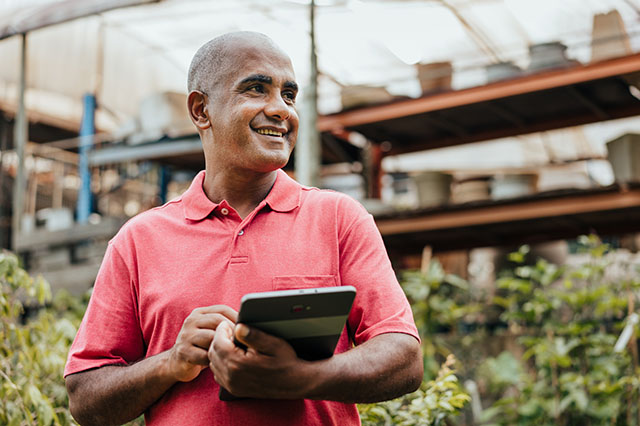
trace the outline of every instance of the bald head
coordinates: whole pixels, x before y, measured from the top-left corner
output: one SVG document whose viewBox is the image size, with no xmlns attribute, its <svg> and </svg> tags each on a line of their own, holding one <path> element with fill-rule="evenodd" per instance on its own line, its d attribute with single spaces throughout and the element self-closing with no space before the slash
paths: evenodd
<svg viewBox="0 0 640 426">
<path fill-rule="evenodd" d="M 287 56 L 269 37 L 261 33 L 246 31 L 241 31 L 224 34 L 213 39 L 206 43 L 198 49 L 191 62 L 188 74 L 188 92 L 195 90 L 210 94 L 215 91 L 216 85 L 222 77 L 230 73 L 239 71 L 232 68 L 235 63 L 234 58 L 244 53 L 245 47 L 264 48 L 275 50 Z"/>
</svg>

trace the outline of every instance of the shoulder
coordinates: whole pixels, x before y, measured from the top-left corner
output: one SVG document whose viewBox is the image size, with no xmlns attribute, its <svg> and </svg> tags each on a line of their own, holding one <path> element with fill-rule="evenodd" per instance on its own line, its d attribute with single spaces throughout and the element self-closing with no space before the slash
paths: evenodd
<svg viewBox="0 0 640 426">
<path fill-rule="evenodd" d="M 315 188 L 303 187 L 300 206 L 300 213 L 307 217 L 311 217 L 313 222 L 326 229 L 336 229 L 338 238 L 342 238 L 358 225 L 364 223 L 374 223 L 373 218 L 365 208 L 356 200 L 348 195 L 332 190 L 328 190 Z"/>
<path fill-rule="evenodd" d="M 301 206 L 305 208 L 319 209 L 324 210 L 334 211 L 337 217 L 360 217 L 369 216 L 368 212 L 358 201 L 346 194 L 332 190 L 315 188 L 302 186 Z"/>
</svg>

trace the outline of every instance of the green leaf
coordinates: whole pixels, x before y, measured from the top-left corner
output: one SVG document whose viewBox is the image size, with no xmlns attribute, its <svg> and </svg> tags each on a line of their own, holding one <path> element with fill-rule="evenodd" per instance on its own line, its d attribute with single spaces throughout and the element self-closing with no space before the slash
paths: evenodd
<svg viewBox="0 0 640 426">
<path fill-rule="evenodd" d="M 50 301 L 52 297 L 51 294 L 51 290 L 48 282 L 41 276 L 39 276 L 36 281 L 36 285 L 35 286 L 36 290 L 36 294 L 37 300 L 39 305 L 44 305 L 44 303 Z"/>
<path fill-rule="evenodd" d="M 450 274 L 446 274 L 444 278 L 445 282 L 461 289 L 467 290 L 469 287 L 469 285 L 467 281 L 461 278 L 456 275 Z"/>
</svg>

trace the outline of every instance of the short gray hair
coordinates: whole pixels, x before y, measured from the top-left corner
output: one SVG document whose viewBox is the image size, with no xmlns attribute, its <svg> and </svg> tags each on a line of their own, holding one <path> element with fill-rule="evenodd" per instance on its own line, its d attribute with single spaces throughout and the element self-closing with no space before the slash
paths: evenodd
<svg viewBox="0 0 640 426">
<path fill-rule="evenodd" d="M 213 39 L 201 46 L 195 54 L 191 62 L 188 73 L 187 88 L 189 92 L 197 90 L 208 94 L 210 90 L 214 88 L 220 75 L 226 71 L 227 63 L 227 58 L 231 53 L 230 46 L 233 41 L 251 41 L 255 43 L 264 42 L 277 48 L 274 42 L 267 36 L 261 33 L 246 31 L 238 31 L 224 34 Z"/>
</svg>

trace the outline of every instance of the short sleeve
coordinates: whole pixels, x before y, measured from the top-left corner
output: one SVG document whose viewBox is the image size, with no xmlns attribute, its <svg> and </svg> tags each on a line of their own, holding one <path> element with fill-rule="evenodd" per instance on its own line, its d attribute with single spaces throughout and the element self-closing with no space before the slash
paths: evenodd
<svg viewBox="0 0 640 426">
<path fill-rule="evenodd" d="M 145 349 L 137 311 L 134 276 L 130 267 L 115 247 L 113 241 L 109 244 L 95 283 L 88 307 L 70 350 L 64 372 L 64 376 L 82 371 L 107 365 L 132 363 L 144 357 Z"/>
<path fill-rule="evenodd" d="M 353 285 L 357 290 L 356 297 L 348 321 L 349 329 L 355 344 L 360 344 L 379 334 L 388 333 L 402 333 L 411 335 L 420 340 L 410 306 L 393 270 L 380 234 L 371 215 L 359 205 L 352 209 L 355 217 L 340 238 L 340 271 L 342 285 Z"/>
</svg>

